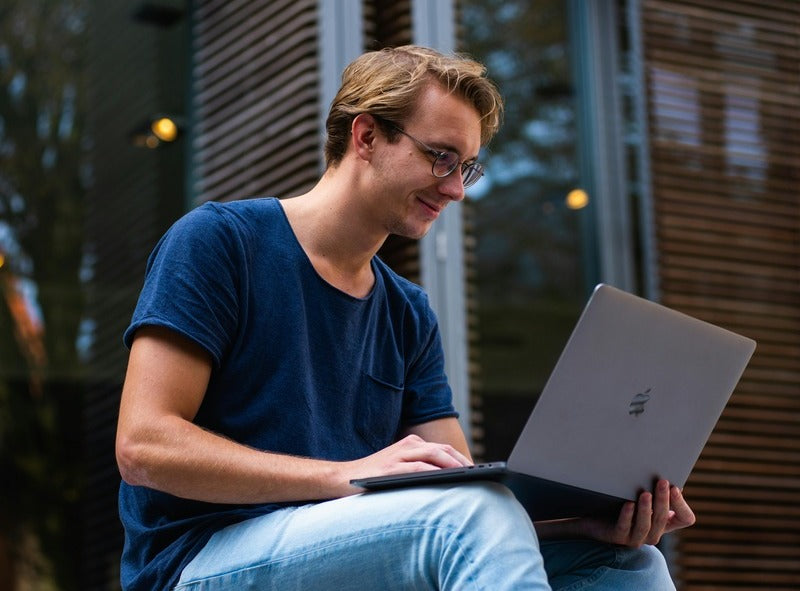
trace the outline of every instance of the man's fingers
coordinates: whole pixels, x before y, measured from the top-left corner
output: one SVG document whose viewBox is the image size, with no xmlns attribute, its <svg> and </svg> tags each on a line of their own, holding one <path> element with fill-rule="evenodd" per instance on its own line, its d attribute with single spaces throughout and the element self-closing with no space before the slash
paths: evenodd
<svg viewBox="0 0 800 591">
<path fill-rule="evenodd" d="M 693 525 L 695 521 L 695 516 L 679 489 L 670 485 L 667 481 L 661 480 L 657 484 L 653 497 L 652 511 L 650 515 L 650 528 L 643 542 L 656 545 L 665 533 Z M 637 515 L 637 525 L 639 521 L 639 515 Z M 642 526 L 645 520 L 641 520 Z M 639 533 L 635 532 L 634 537 Z M 642 509 L 646 511 L 646 506 Z"/>
<path fill-rule="evenodd" d="M 673 485 L 670 490 L 670 507 L 673 513 L 668 525 L 668 531 L 672 531 L 691 526 L 696 522 L 696 516 L 684 498 L 679 488 Z"/>
<path fill-rule="evenodd" d="M 653 494 L 646 492 L 640 495 L 636 508 L 635 520 L 631 531 L 630 540 L 630 545 L 637 547 L 640 546 L 646 542 L 652 529 L 653 507 Z"/>
<path fill-rule="evenodd" d="M 443 451 L 457 461 L 459 466 L 465 466 L 473 464 L 471 460 L 457 449 L 451 445 L 447 444 L 431 442 L 425 440 L 416 435 L 410 435 L 400 441 L 408 441 L 411 447 L 420 447 L 434 449 L 439 451 Z"/>
<path fill-rule="evenodd" d="M 470 459 L 453 447 L 448 444 L 446 447 L 449 454 L 462 466 L 468 466 L 473 464 Z"/>
<path fill-rule="evenodd" d="M 434 464 L 440 468 L 446 468 L 459 467 L 469 465 L 469 461 L 460 453 L 449 445 L 428 443 L 423 450 L 423 455 L 422 459 Z"/>
<path fill-rule="evenodd" d="M 427 442 L 415 435 L 410 435 L 397 443 L 404 462 L 422 461 L 433 465 L 432 469 L 437 468 L 447 468 L 465 466 L 471 463 L 464 455 L 448 444 L 443 444 Z"/>
<path fill-rule="evenodd" d="M 659 542 L 668 524 L 671 512 L 670 503 L 670 486 L 668 481 L 664 480 L 660 480 L 657 484 L 655 489 L 651 527 L 646 543 L 655 545 Z"/>
<path fill-rule="evenodd" d="M 612 534 L 612 540 L 614 544 L 627 545 L 631 535 L 631 531 L 633 526 L 633 522 L 636 511 L 636 503 L 631 501 L 624 504 L 621 510 Z"/>
</svg>

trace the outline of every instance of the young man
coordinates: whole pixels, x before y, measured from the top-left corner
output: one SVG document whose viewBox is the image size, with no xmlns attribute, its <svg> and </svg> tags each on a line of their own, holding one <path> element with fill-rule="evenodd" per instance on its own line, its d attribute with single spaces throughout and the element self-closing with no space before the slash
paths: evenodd
<svg viewBox="0 0 800 591">
<path fill-rule="evenodd" d="M 349 66 L 327 122 L 326 172 L 311 192 L 289 200 L 256 199 L 201 206 L 183 218 L 163 237 L 149 259 L 145 284 L 124 341 L 132 348 L 118 417 L 117 456 L 121 473 L 120 514 L 127 533 L 121 573 L 124 590 L 182 589 L 549 589 L 591 584 L 608 589 L 672 589 L 663 559 L 652 547 L 664 532 L 690 525 L 694 517 L 677 489 L 664 482 L 623 509 L 617 523 L 577 520 L 533 525 L 507 488 L 488 483 L 365 494 L 348 484 L 352 478 L 470 464 L 471 459 L 451 401 L 436 321 L 422 290 L 390 271 L 375 255 L 390 232 L 417 239 L 425 234 L 446 205 L 464 198 L 464 188 L 482 176 L 476 155 L 498 128 L 502 107 L 499 95 L 476 62 L 412 46 L 366 54 Z"/>
</svg>

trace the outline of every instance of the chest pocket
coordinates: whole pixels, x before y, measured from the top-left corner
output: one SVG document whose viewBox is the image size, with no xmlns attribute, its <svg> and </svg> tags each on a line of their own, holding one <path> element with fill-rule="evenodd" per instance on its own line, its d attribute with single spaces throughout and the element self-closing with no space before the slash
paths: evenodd
<svg viewBox="0 0 800 591">
<path fill-rule="evenodd" d="M 402 411 L 403 385 L 399 378 L 391 379 L 376 376 L 374 371 L 361 373 L 361 388 L 358 407 L 356 411 L 356 429 L 359 435 L 372 451 L 377 451 L 386 447 L 394 442 L 400 428 Z"/>
</svg>

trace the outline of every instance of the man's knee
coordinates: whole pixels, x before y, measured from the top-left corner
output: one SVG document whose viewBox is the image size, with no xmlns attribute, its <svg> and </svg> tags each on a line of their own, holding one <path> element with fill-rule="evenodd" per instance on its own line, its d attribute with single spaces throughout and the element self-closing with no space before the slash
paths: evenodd
<svg viewBox="0 0 800 591">
<path fill-rule="evenodd" d="M 471 483 L 466 483 L 451 487 L 444 487 L 439 490 L 438 516 L 444 522 L 460 530 L 469 529 L 480 531 L 479 536 L 498 538 L 505 536 L 517 537 L 524 536 L 537 545 L 535 531 L 527 513 L 510 490 L 501 484 L 485 481 Z"/>
<path fill-rule="evenodd" d="M 450 487 L 443 487 L 431 492 L 436 495 L 435 508 L 429 515 L 435 526 L 428 532 L 438 543 L 437 577 L 441 588 L 456 589 L 468 588 L 465 581 L 482 581 L 475 588 L 497 588 L 496 576 L 505 576 L 510 583 L 516 581 L 526 588 L 534 588 L 531 581 L 545 581 L 544 568 L 535 531 L 527 513 L 508 489 L 500 484 L 489 482 L 477 482 Z"/>
<path fill-rule="evenodd" d="M 450 510 L 461 514 L 465 518 L 488 518 L 496 521 L 505 517 L 515 520 L 523 519 L 527 520 L 527 514 L 514 495 L 508 488 L 498 483 L 487 481 L 465 483 L 451 487 L 443 488 L 441 492 L 443 502 L 447 505 Z"/>
<path fill-rule="evenodd" d="M 662 552 L 654 546 L 646 545 L 634 551 L 636 558 L 635 557 L 636 568 L 649 573 L 652 580 L 662 582 L 662 587 L 653 587 L 660 589 L 669 589 L 673 588 L 672 581 L 667 562 Z"/>
<path fill-rule="evenodd" d="M 591 540 L 558 540 L 545 542 L 542 547 L 547 574 L 554 589 L 568 587 L 581 581 L 596 581 L 600 588 L 617 589 L 647 589 L 655 591 L 675 591 L 664 557 L 658 549 L 652 546 L 644 546 L 640 548 L 626 548 Z"/>
</svg>

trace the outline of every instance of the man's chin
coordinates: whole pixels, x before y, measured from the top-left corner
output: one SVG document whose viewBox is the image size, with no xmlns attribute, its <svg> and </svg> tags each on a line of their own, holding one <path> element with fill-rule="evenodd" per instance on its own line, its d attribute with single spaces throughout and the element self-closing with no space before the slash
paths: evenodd
<svg viewBox="0 0 800 591">
<path fill-rule="evenodd" d="M 401 224 L 396 224 L 395 227 L 390 229 L 390 233 L 401 237 L 416 240 L 422 239 L 430 230 L 433 224 L 433 221 L 425 223 L 409 224 L 405 223 Z"/>
<path fill-rule="evenodd" d="M 429 225 L 423 229 L 408 229 L 402 232 L 397 232 L 396 234 L 405 238 L 415 240 L 419 240 L 425 237 L 431 229 L 431 225 Z"/>
</svg>

